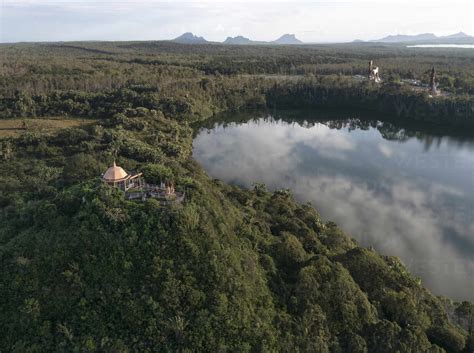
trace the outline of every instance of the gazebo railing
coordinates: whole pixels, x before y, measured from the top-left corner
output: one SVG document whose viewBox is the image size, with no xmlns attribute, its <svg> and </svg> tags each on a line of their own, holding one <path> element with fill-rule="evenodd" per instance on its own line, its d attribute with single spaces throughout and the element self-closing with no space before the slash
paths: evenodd
<svg viewBox="0 0 474 353">
<path fill-rule="evenodd" d="M 150 198 L 152 198 L 160 202 L 161 205 L 170 205 L 174 203 L 182 203 L 185 199 L 185 192 L 175 191 L 174 193 L 170 193 L 165 189 L 157 185 L 149 184 L 145 184 L 135 188 L 131 188 L 126 191 L 126 198 L 129 200 L 139 200 L 144 201 Z"/>
</svg>

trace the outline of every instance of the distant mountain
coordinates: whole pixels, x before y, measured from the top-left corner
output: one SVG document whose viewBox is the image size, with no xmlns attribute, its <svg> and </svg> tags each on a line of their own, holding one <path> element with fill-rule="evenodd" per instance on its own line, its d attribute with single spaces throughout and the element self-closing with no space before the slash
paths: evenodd
<svg viewBox="0 0 474 353">
<path fill-rule="evenodd" d="M 390 35 L 380 39 L 374 41 L 379 42 L 385 42 L 389 43 L 402 42 L 423 41 L 428 40 L 433 40 L 437 38 L 434 34 L 430 33 L 423 33 L 425 34 L 411 35 Z"/>
<path fill-rule="evenodd" d="M 274 44 L 280 44 L 284 45 L 293 44 L 302 44 L 303 42 L 297 39 L 294 34 L 285 34 L 279 38 L 271 43 Z"/>
<path fill-rule="evenodd" d="M 224 44 L 239 45 L 244 45 L 253 44 L 257 43 L 253 41 L 248 38 L 241 36 L 238 36 L 234 37 L 227 37 L 227 39 L 222 43 Z"/>
<path fill-rule="evenodd" d="M 271 42 L 259 41 L 254 41 L 250 39 L 240 35 L 235 37 L 227 37 L 223 44 L 232 45 L 240 45 L 273 44 L 281 45 L 298 44 L 302 44 L 302 42 L 296 38 L 294 34 L 285 34 L 276 40 Z M 172 41 L 183 44 L 198 44 L 213 43 L 208 41 L 204 37 L 199 37 L 190 32 L 187 32 L 176 38 Z"/>
<path fill-rule="evenodd" d="M 458 32 L 460 33 L 457 33 L 450 35 L 442 37 L 438 37 L 441 38 L 453 38 L 451 39 L 457 38 L 455 39 L 462 38 L 472 38 L 474 37 L 470 36 L 463 32 Z"/>
<path fill-rule="evenodd" d="M 228 37 L 222 44 L 235 45 L 262 45 L 266 44 L 279 45 L 300 44 L 304 43 L 297 39 L 294 34 L 286 34 L 274 41 L 255 41 L 240 35 L 235 37 Z"/>
<path fill-rule="evenodd" d="M 194 34 L 190 32 L 186 32 L 173 40 L 175 42 L 185 44 L 201 44 L 208 43 L 208 41 L 202 37 L 195 36 Z"/>
<path fill-rule="evenodd" d="M 470 36 L 462 32 L 446 36 L 437 36 L 432 33 L 426 33 L 415 35 L 390 35 L 383 38 L 370 41 L 373 42 L 393 43 L 414 42 L 418 43 L 422 43 L 455 44 L 461 44 L 474 43 L 474 37 Z"/>
</svg>

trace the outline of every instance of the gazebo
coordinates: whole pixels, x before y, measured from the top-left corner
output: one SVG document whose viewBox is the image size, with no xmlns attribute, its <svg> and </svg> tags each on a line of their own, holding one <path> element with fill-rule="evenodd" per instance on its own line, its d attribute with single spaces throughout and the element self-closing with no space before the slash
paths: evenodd
<svg viewBox="0 0 474 353">
<path fill-rule="evenodd" d="M 147 184 L 143 178 L 141 173 L 128 173 L 122 168 L 116 165 L 115 160 L 113 164 L 102 176 L 102 181 L 125 192 L 125 196 L 127 200 L 145 201 L 150 198 L 156 199 L 161 205 L 166 206 L 183 202 L 185 198 L 185 191 L 176 191 L 173 184 L 169 185 L 162 183 L 159 185 Z"/>
<path fill-rule="evenodd" d="M 141 179 L 142 173 L 129 174 L 121 167 L 116 165 L 115 160 L 112 166 L 108 168 L 106 172 L 102 176 L 102 180 L 106 183 L 115 187 L 122 189 L 123 191 L 127 191 L 131 188 L 141 186 L 142 182 Z"/>
</svg>

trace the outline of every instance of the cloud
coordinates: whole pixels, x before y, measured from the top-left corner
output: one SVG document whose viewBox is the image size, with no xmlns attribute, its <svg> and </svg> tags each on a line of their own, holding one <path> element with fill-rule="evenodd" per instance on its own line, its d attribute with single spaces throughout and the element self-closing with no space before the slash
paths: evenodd
<svg viewBox="0 0 474 353">
<path fill-rule="evenodd" d="M 379 143 L 377 146 L 380 152 L 386 157 L 390 158 L 393 154 L 393 152 L 391 148 L 386 145 L 382 143 Z"/>
</svg>

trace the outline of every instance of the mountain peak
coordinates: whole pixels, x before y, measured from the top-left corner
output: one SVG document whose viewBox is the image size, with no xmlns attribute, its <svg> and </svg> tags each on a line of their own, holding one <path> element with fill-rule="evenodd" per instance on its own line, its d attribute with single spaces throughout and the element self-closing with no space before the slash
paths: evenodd
<svg viewBox="0 0 474 353">
<path fill-rule="evenodd" d="M 173 40 L 175 42 L 187 44 L 196 44 L 207 43 L 207 41 L 205 38 L 197 36 L 190 32 L 187 32 L 178 37 Z"/>
<path fill-rule="evenodd" d="M 448 35 L 442 38 L 469 38 L 470 36 L 465 33 L 461 31 L 459 32 L 454 34 Z"/>
<path fill-rule="evenodd" d="M 302 44 L 302 41 L 298 40 L 295 36 L 294 34 L 285 34 L 281 36 L 281 37 L 271 43 L 280 44 Z"/>
<path fill-rule="evenodd" d="M 227 37 L 227 39 L 222 43 L 226 44 L 239 45 L 246 44 L 250 44 L 254 42 L 248 38 L 247 38 L 240 35 L 239 36 L 233 37 Z"/>
</svg>

